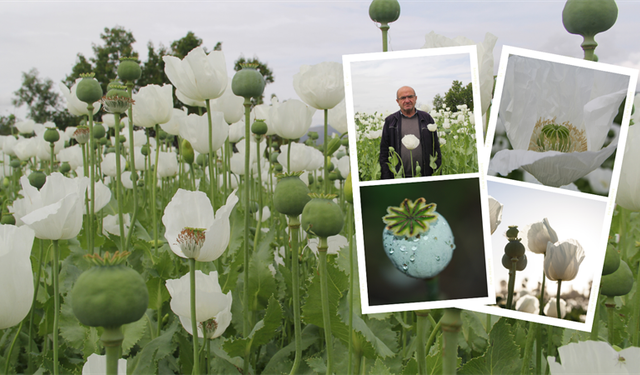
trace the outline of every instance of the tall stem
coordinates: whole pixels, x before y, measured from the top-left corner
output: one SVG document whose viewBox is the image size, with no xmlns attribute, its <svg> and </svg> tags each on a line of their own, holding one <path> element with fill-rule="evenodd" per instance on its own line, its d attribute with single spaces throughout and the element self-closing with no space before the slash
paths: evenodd
<svg viewBox="0 0 640 375">
<path fill-rule="evenodd" d="M 100 339 L 105 348 L 106 354 L 106 375 L 118 375 L 118 361 L 120 357 L 120 351 L 124 336 L 121 329 L 121 325 L 116 327 L 104 327 L 104 331 Z"/>
<path fill-rule="evenodd" d="M 54 291 L 54 311 L 53 334 L 53 369 L 54 375 L 59 375 L 59 365 L 58 352 L 59 348 L 58 341 L 58 331 L 60 307 L 59 273 L 59 264 L 60 260 L 58 240 L 53 240 L 53 258 L 52 271 Z"/>
<path fill-rule="evenodd" d="M 135 163 L 135 151 L 133 140 L 134 138 L 133 123 L 132 106 L 129 106 L 128 111 L 128 127 L 130 143 L 129 152 L 129 163 L 131 170 L 131 177 L 133 188 L 133 210 L 131 220 L 132 227 L 135 223 L 138 205 L 137 194 L 137 183 L 138 177 L 136 168 Z M 133 82 L 127 82 L 126 86 L 130 97 L 132 97 Z M 132 230 L 131 230 L 125 241 L 125 246 L 129 245 L 131 240 L 131 236 Z M 124 247 L 123 251 L 127 249 Z"/>
<path fill-rule="evenodd" d="M 250 109 L 251 103 L 249 98 L 245 98 L 244 104 L 245 114 L 245 144 L 244 177 L 244 209 L 245 213 L 244 218 L 244 231 L 245 241 L 244 239 L 243 279 L 244 283 L 243 288 L 243 336 L 246 337 L 250 334 L 250 323 L 251 309 L 249 305 L 249 243 L 248 238 L 249 234 L 250 212 L 250 177 L 251 175 L 250 166 Z M 249 359 L 250 353 L 246 353 L 244 360 L 244 373 L 247 374 L 249 369 Z"/>
<path fill-rule="evenodd" d="M 120 122 L 120 113 L 114 113 L 115 124 L 114 128 L 115 132 L 115 145 L 114 143 L 116 158 L 116 199 L 118 203 L 118 211 L 119 229 L 120 237 L 121 251 L 125 251 L 125 241 L 123 213 L 124 210 L 123 199 L 121 177 L 120 147 L 120 132 L 119 128 Z M 130 140 L 130 145 L 133 145 L 133 137 Z"/>
<path fill-rule="evenodd" d="M 543 316 L 544 310 L 544 303 L 545 286 L 546 276 L 543 269 L 543 271 L 542 280 L 540 293 L 539 302 L 539 315 Z M 546 258 L 546 253 L 545 256 Z"/>
<path fill-rule="evenodd" d="M 328 135 L 328 110 L 324 109 L 324 149 L 324 167 L 323 171 L 324 171 L 323 175 L 324 193 L 327 194 L 329 193 L 329 180 L 328 176 L 329 172 L 328 159 L 327 161 L 328 153 L 328 148 L 329 144 Z"/>
<path fill-rule="evenodd" d="M 562 280 L 558 280 L 557 290 L 556 301 L 556 306 L 557 318 L 562 319 L 560 308 L 560 302 L 561 286 Z"/>
<path fill-rule="evenodd" d="M 29 323 L 28 338 L 28 347 L 29 353 L 32 353 L 33 351 L 32 329 L 35 311 L 34 307 L 36 300 L 38 294 L 43 267 L 44 259 L 44 245 L 42 239 L 38 239 L 39 245 L 38 269 L 37 274 L 35 281 L 34 294 L 32 301 L 30 313 Z M 32 362 L 33 364 L 32 358 L 30 358 L 29 365 L 29 370 L 31 370 Z M 28 371 L 32 373 L 36 371 L 34 371 Z"/>
<path fill-rule="evenodd" d="M 380 29 L 382 32 L 382 50 L 383 52 L 387 52 L 388 50 L 388 36 L 387 36 L 389 28 L 390 28 L 388 24 L 384 23 L 382 25 L 381 23 Z"/>
<path fill-rule="evenodd" d="M 196 281 L 195 276 L 196 264 L 196 260 L 192 258 L 189 259 L 190 275 L 190 292 L 191 314 L 192 333 L 193 345 L 193 350 L 194 362 L 193 369 L 192 373 L 195 375 L 199 374 L 200 370 L 199 365 L 198 338 L 197 324 L 196 315 Z"/>
<path fill-rule="evenodd" d="M 428 314 L 429 316 L 428 310 L 421 311 L 416 311 L 417 321 L 416 344 L 416 358 L 418 366 L 418 374 L 422 375 L 427 374 L 426 353 L 426 349 L 425 338 L 426 340 L 427 327 L 429 323 Z"/>
<path fill-rule="evenodd" d="M 289 216 L 289 226 L 291 253 L 292 285 L 293 303 L 294 325 L 295 353 L 294 363 L 290 372 L 291 375 L 296 374 L 302 359 L 301 319 L 300 312 L 300 297 L 299 274 L 299 232 L 300 222 L 298 216 Z"/>
<path fill-rule="evenodd" d="M 332 374 L 333 352 L 333 342 L 331 330 L 331 326 L 329 306 L 328 277 L 327 270 L 327 258 L 328 243 L 326 237 L 319 237 L 318 254 L 319 271 L 321 283 L 321 299 L 323 314 L 323 322 L 325 334 L 325 340 L 327 359 L 326 374 L 328 375 Z"/>
<path fill-rule="evenodd" d="M 89 134 L 88 150 L 90 157 L 89 170 L 90 168 L 90 206 L 88 212 L 90 226 L 87 231 L 88 235 L 88 241 L 89 253 L 94 254 L 94 225 L 95 193 L 95 152 L 96 140 L 94 136 L 93 123 L 93 110 L 94 108 L 92 104 L 87 104 L 88 114 Z"/>
<path fill-rule="evenodd" d="M 457 370 L 457 360 L 458 338 L 458 334 L 462 325 L 461 316 L 461 310 L 453 308 L 447 308 L 441 320 L 442 321 L 443 341 L 443 374 L 456 374 Z"/>
<path fill-rule="evenodd" d="M 353 314 L 355 298 L 354 292 L 354 265 L 353 242 L 353 207 L 349 202 L 347 205 L 347 234 L 349 242 L 349 262 L 350 266 L 349 270 L 349 318 L 348 322 L 349 326 L 349 332 L 353 332 Z M 353 353 L 353 338 L 351 338 L 349 342 L 348 365 L 348 373 L 350 374 L 352 369 Z"/>
<path fill-rule="evenodd" d="M 529 374 L 529 365 L 530 359 L 532 352 L 532 347 L 535 336 L 538 329 L 538 324 L 533 322 L 529 322 L 529 331 L 527 335 L 527 338 L 524 351 L 524 356 L 521 369 L 521 374 L 524 375 Z"/>
<path fill-rule="evenodd" d="M 208 121 L 208 141 L 209 145 L 208 162 L 209 173 L 210 193 L 210 199 L 212 203 L 215 207 L 215 196 L 214 198 L 215 191 L 215 187 L 213 183 L 214 172 L 213 159 L 213 152 L 214 154 L 213 145 L 213 129 L 211 113 L 210 104 L 210 99 L 205 99 Z"/>
<path fill-rule="evenodd" d="M 614 320 L 615 308 L 616 304 L 614 298 L 608 296 L 606 300 L 605 305 L 607 309 L 608 321 L 608 340 L 609 344 L 614 345 L 615 341 L 615 331 Z"/>
<path fill-rule="evenodd" d="M 157 175 L 158 171 L 159 147 L 156 148 L 154 165 L 152 179 L 152 187 L 151 185 L 152 193 L 152 207 L 154 231 L 154 250 L 156 255 L 158 255 L 158 246 L 159 236 L 157 206 Z M 154 128 L 157 137 L 158 131 L 158 124 Z"/>
<path fill-rule="evenodd" d="M 512 309 L 512 304 L 515 284 L 516 270 L 517 258 L 512 258 L 511 261 L 511 267 L 509 271 L 508 293 L 507 302 L 507 309 Z"/>
</svg>

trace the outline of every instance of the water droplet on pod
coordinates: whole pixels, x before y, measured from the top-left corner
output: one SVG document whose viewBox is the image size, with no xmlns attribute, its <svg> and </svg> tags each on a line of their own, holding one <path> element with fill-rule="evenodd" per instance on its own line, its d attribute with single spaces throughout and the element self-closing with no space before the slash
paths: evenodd
<svg viewBox="0 0 640 375">
<path fill-rule="evenodd" d="M 415 256 L 413 255 L 411 255 L 410 260 L 411 262 L 415 262 Z"/>
<path fill-rule="evenodd" d="M 403 252 L 407 251 L 406 250 L 406 248 L 403 244 L 401 247 L 400 245 L 400 250 Z"/>
<path fill-rule="evenodd" d="M 417 245 L 416 247 L 415 245 L 411 247 L 411 250 L 416 251 L 417 249 Z"/>
<path fill-rule="evenodd" d="M 389 251 L 389 254 L 393 254 L 394 253 L 394 249 L 389 249 L 388 253 Z"/>
<path fill-rule="evenodd" d="M 405 272 L 406 270 L 407 272 L 408 266 L 407 264 L 403 264 L 402 267 L 402 268 Z"/>
<path fill-rule="evenodd" d="M 412 238 L 413 243 L 414 242 L 418 242 L 420 239 L 417 237 L 413 237 L 415 238 Z"/>
<path fill-rule="evenodd" d="M 435 257 L 436 261 L 440 261 L 440 257 L 438 256 Z"/>
</svg>

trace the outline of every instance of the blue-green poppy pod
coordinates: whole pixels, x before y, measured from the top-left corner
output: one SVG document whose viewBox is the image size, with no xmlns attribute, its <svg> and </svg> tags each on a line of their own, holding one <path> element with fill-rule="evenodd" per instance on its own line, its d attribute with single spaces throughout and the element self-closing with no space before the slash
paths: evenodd
<svg viewBox="0 0 640 375">
<path fill-rule="evenodd" d="M 455 246 L 453 234 L 449 225 L 445 218 L 436 211 L 436 203 L 427 204 L 425 198 L 419 198 L 414 201 L 406 199 L 397 207 L 391 206 L 387 208 L 388 214 L 382 218 L 386 225 L 383 231 L 383 246 L 386 254 L 397 269 L 411 277 L 420 278 L 433 278 L 443 271 L 451 261 Z"/>
</svg>

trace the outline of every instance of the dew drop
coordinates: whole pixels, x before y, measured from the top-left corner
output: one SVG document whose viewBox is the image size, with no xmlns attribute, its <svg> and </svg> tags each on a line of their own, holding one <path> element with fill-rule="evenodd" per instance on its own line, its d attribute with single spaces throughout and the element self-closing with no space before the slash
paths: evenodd
<svg viewBox="0 0 640 375">
<path fill-rule="evenodd" d="M 411 250 L 416 251 L 417 249 L 417 245 L 416 247 L 415 245 L 411 247 Z"/>
<path fill-rule="evenodd" d="M 401 247 L 400 245 L 400 250 L 403 252 L 407 251 L 406 250 L 406 248 L 403 244 Z"/>
<path fill-rule="evenodd" d="M 422 236 L 423 241 L 427 242 L 429 239 L 429 237 L 428 236 L 424 236 L 423 238 Z"/>
<path fill-rule="evenodd" d="M 403 270 L 406 271 L 408 270 L 408 266 L 407 264 L 403 264 L 402 267 Z"/>
<path fill-rule="evenodd" d="M 438 256 L 435 257 L 436 261 L 440 261 L 440 257 Z"/>
<path fill-rule="evenodd" d="M 389 249 L 388 253 L 389 251 L 389 254 L 393 254 L 394 253 L 394 249 Z"/>
<path fill-rule="evenodd" d="M 415 256 L 413 255 L 411 255 L 410 260 L 411 262 L 415 262 Z"/>
</svg>

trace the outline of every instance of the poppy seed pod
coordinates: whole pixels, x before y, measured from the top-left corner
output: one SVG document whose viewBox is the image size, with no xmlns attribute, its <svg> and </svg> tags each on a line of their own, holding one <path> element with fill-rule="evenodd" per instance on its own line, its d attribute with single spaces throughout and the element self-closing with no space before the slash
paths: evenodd
<svg viewBox="0 0 640 375">
<path fill-rule="evenodd" d="M 608 275 L 602 276 L 601 282 L 600 293 L 609 297 L 622 296 L 628 294 L 631 290 L 633 286 L 634 280 L 633 274 L 628 264 L 624 261 L 620 261 L 620 265 L 616 271 Z"/>
<path fill-rule="evenodd" d="M 79 100 L 88 104 L 91 104 L 100 100 L 103 94 L 102 89 L 99 82 L 93 78 L 94 76 L 93 72 L 88 74 L 81 75 L 82 79 L 78 84 L 76 91 L 76 95 Z"/>
<path fill-rule="evenodd" d="M 243 64 L 242 69 L 235 74 L 232 80 L 232 90 L 235 95 L 248 99 L 252 97 L 256 98 L 261 96 L 264 90 L 265 84 L 264 76 L 256 69 L 258 64 Z"/>
<path fill-rule="evenodd" d="M 302 213 L 305 206 L 311 199 L 308 194 L 310 192 L 306 184 L 299 178 L 298 174 L 292 174 L 290 175 L 285 175 L 280 178 L 276 186 L 273 198 L 274 202 L 274 206 L 277 211 L 288 216 L 296 216 L 296 217 Z"/>
<path fill-rule="evenodd" d="M 335 196 L 325 195 L 309 194 L 313 197 L 304 207 L 302 212 L 301 225 L 304 230 L 323 238 L 339 234 L 344 225 L 344 219 L 342 211 L 338 205 L 331 199 Z"/>
<path fill-rule="evenodd" d="M 399 18 L 400 12 L 400 3 L 396 0 L 373 0 L 369 8 L 369 13 L 370 17 L 374 22 L 378 22 L 382 24 L 387 24 L 395 21 Z"/>
<path fill-rule="evenodd" d="M 264 120 L 258 119 L 251 125 L 251 130 L 253 134 L 259 135 L 263 135 L 267 133 L 268 129 L 268 127 Z"/>
<path fill-rule="evenodd" d="M 50 143 L 54 143 L 58 141 L 60 138 L 59 132 L 54 128 L 47 128 L 43 136 L 44 140 Z"/>
<path fill-rule="evenodd" d="M 136 58 L 130 57 L 121 58 L 117 69 L 118 77 L 123 81 L 127 82 L 132 82 L 140 78 L 141 74 L 141 69 L 139 64 Z"/>
<path fill-rule="evenodd" d="M 599 33 L 607 30 L 613 26 L 617 19 L 618 9 L 614 0 L 568 0 L 565 5 L 562 14 L 562 19 L 564 27 L 569 33 L 592 37 Z"/>
</svg>

